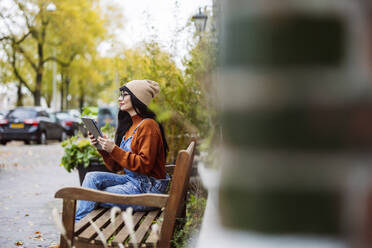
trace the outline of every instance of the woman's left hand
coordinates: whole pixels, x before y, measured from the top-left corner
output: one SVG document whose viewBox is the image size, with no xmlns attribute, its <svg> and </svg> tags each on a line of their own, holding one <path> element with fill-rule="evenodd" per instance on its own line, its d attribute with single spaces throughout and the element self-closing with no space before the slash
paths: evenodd
<svg viewBox="0 0 372 248">
<path fill-rule="evenodd" d="M 98 137 L 98 141 L 99 143 L 102 147 L 102 149 L 109 153 L 111 153 L 115 146 L 115 143 L 107 138 L 107 136 L 103 136 L 105 137 Z"/>
</svg>

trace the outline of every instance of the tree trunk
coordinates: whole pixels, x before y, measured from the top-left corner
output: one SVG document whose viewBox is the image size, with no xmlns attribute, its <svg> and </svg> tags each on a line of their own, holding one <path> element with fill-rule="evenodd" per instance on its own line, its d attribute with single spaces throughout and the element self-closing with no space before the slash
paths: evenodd
<svg viewBox="0 0 372 248">
<path fill-rule="evenodd" d="M 35 90 L 33 93 L 34 101 L 34 106 L 38 106 L 42 105 L 40 103 L 40 96 L 41 98 L 40 93 L 40 91 Z"/>
<path fill-rule="evenodd" d="M 17 88 L 17 100 L 16 104 L 17 108 L 19 106 L 23 106 L 23 101 L 22 88 L 22 84 L 20 81 Z"/>
<path fill-rule="evenodd" d="M 69 88 L 70 82 L 71 80 L 69 76 L 66 76 L 66 90 L 65 88 L 66 94 L 66 109 L 69 109 L 69 100 L 67 99 L 69 96 Z"/>
<path fill-rule="evenodd" d="M 37 106 L 41 106 L 41 94 L 42 78 L 42 73 L 38 72 L 36 76 L 36 80 L 35 89 L 33 93 L 34 99 L 34 105 Z"/>
<path fill-rule="evenodd" d="M 81 112 L 84 106 L 85 97 L 83 83 L 80 79 L 79 84 L 79 107 Z"/>
<path fill-rule="evenodd" d="M 43 54 L 43 45 L 42 43 L 38 43 L 38 57 L 39 61 L 37 65 L 36 76 L 35 84 L 34 97 L 34 105 L 36 106 L 40 106 L 41 104 L 41 93 L 42 81 L 44 65 L 43 62 L 44 57 Z"/>
<path fill-rule="evenodd" d="M 61 111 L 64 111 L 65 107 L 64 109 L 65 104 L 64 106 L 65 100 L 65 91 L 64 89 L 66 77 L 65 78 L 64 74 L 62 74 L 61 85 L 60 89 L 61 93 Z"/>
<path fill-rule="evenodd" d="M 82 111 L 82 110 L 84 106 L 85 97 L 84 94 L 81 94 L 79 97 L 79 107 L 81 111 Z"/>
</svg>

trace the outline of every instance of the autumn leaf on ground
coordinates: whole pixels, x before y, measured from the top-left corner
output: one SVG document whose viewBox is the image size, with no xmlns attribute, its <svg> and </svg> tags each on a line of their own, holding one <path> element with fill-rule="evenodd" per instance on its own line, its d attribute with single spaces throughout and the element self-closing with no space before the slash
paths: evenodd
<svg viewBox="0 0 372 248">
<path fill-rule="evenodd" d="M 42 235 L 37 235 L 33 237 L 32 236 L 32 240 L 43 240 L 42 237 Z"/>
<path fill-rule="evenodd" d="M 35 234 L 32 238 L 31 236 L 32 240 L 39 240 L 43 241 L 42 235 L 41 232 L 37 231 L 33 233 Z"/>
<path fill-rule="evenodd" d="M 23 243 L 20 241 L 19 241 L 14 244 L 17 246 L 23 246 Z"/>
</svg>

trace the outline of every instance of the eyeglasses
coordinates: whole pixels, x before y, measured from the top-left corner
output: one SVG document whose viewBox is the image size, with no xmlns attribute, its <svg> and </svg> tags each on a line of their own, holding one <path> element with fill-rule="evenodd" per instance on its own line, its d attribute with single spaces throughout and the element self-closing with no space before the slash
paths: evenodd
<svg viewBox="0 0 372 248">
<path fill-rule="evenodd" d="M 125 97 L 126 96 L 130 94 L 123 92 L 121 92 L 119 96 L 119 99 L 124 99 Z"/>
</svg>

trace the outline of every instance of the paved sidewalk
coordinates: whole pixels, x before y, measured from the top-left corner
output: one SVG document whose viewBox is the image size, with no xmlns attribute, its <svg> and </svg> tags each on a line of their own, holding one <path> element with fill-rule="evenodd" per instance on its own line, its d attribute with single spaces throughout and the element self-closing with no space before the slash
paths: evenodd
<svg viewBox="0 0 372 248">
<path fill-rule="evenodd" d="M 62 207 L 62 200 L 54 198 L 54 193 L 60 188 L 66 186 L 78 186 L 79 183 L 77 171 L 69 173 L 59 165 L 63 150 L 59 143 L 53 143 L 46 145 L 25 145 L 19 142 L 12 142 L 5 146 L 0 146 L 0 248 L 17 247 L 25 247 L 29 248 L 38 247 L 48 247 L 59 243 L 59 232 L 56 227 L 52 218 L 52 209 L 56 208 L 60 211 Z"/>
</svg>

